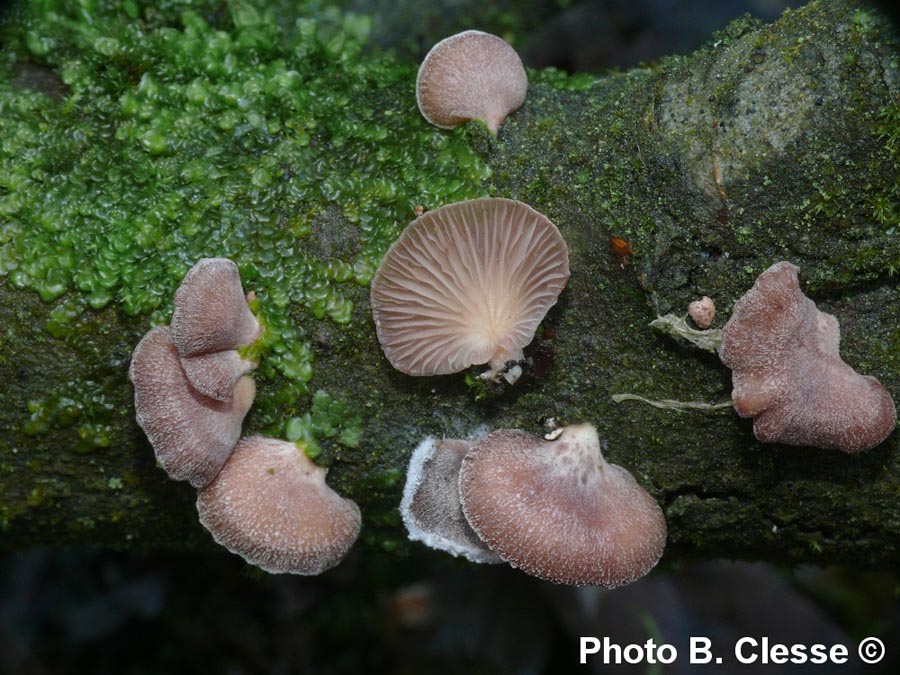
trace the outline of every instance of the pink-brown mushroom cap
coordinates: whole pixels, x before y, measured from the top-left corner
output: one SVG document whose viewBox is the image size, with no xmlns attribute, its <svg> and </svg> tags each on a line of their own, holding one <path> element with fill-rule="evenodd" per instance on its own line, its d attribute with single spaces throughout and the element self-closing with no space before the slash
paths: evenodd
<svg viewBox="0 0 900 675">
<path fill-rule="evenodd" d="M 314 464 L 296 444 L 281 440 L 254 436 L 240 441 L 225 466 L 213 482 L 198 492 L 197 506 L 201 523 L 207 528 L 217 542 L 267 572 L 317 575 L 338 564 L 353 545 L 360 531 L 361 519 L 359 508 L 353 501 L 340 496 L 325 483 L 326 470 Z"/>
<path fill-rule="evenodd" d="M 692 301 L 688 306 L 688 314 L 694 323 L 701 329 L 708 329 L 712 324 L 716 315 L 716 309 L 713 300 L 707 296 L 704 296 L 699 300 Z"/>
<path fill-rule="evenodd" d="M 394 367 L 409 375 L 430 375 L 456 373 L 472 365 L 488 363 L 495 367 L 509 359 L 521 358 L 521 350 L 531 341 L 534 331 L 567 283 L 569 271 L 567 246 L 554 223 L 524 203 L 506 199 L 483 198 L 447 205 L 423 215 L 411 223 L 388 251 L 372 282 L 371 301 L 378 337 L 385 355 Z"/>
<path fill-rule="evenodd" d="M 723 329 L 720 358 L 732 371 L 734 408 L 741 417 L 753 417 L 755 438 L 763 442 L 817 447 L 855 453 L 876 446 L 886 439 L 896 425 L 896 408 L 888 391 L 873 377 L 860 375 L 842 360 L 839 353 L 840 335 L 838 322 L 832 315 L 822 312 L 800 291 L 797 265 L 783 261 L 772 266 L 759 276 L 751 289 L 736 302 L 732 316 Z"/>
<path fill-rule="evenodd" d="M 174 303 L 175 307 L 171 323 L 172 337 L 182 358 L 226 350 L 232 350 L 251 344 L 260 336 L 260 326 L 250 310 L 242 287 L 237 266 L 233 261 L 225 258 L 206 258 L 198 261 L 186 274 L 175 294 Z"/>
<path fill-rule="evenodd" d="M 242 358 L 237 350 L 227 350 L 181 358 L 181 364 L 190 383 L 201 394 L 220 401 L 227 401 L 231 400 L 237 383 L 243 376 L 253 371 L 257 366 L 257 362 Z"/>
<path fill-rule="evenodd" d="M 459 473 L 463 458 L 473 445 L 472 441 L 453 439 L 438 440 L 428 436 L 415 450 L 409 464 L 406 483 L 400 507 L 401 514 L 411 540 L 420 541 L 430 547 L 480 563 L 495 563 L 502 562 L 498 555 L 489 550 L 468 523 L 462 511 L 459 493 Z"/>
<path fill-rule="evenodd" d="M 478 442 L 464 458 L 460 474 L 460 492 L 464 513 L 475 532 L 503 559 L 527 573 L 556 583 L 616 587 L 633 581 L 647 573 L 661 557 L 666 539 L 665 519 L 659 506 L 624 468 L 605 462 L 595 429 L 588 425 L 566 427 L 556 441 L 547 441 L 518 430 L 497 430 Z"/>
<path fill-rule="evenodd" d="M 418 72 L 416 90 L 418 107 L 427 121 L 441 128 L 452 128 L 473 119 L 482 119 L 494 135 L 507 116 L 523 104 L 527 91 L 527 76 L 519 56 L 511 46 L 499 37 L 476 30 L 468 30 L 444 39 L 433 46 L 423 61 Z"/>
<path fill-rule="evenodd" d="M 168 327 L 160 326 L 149 331 L 134 349 L 129 374 L 134 385 L 136 417 L 154 449 L 157 460 L 170 477 L 176 480 L 187 480 L 193 487 L 201 487 L 209 483 L 221 469 L 240 437 L 242 422 L 253 401 L 256 386 L 251 378 L 245 376 L 238 382 L 232 399 L 227 402 L 218 401 L 200 394 L 189 383 L 183 370 Z"/>
</svg>

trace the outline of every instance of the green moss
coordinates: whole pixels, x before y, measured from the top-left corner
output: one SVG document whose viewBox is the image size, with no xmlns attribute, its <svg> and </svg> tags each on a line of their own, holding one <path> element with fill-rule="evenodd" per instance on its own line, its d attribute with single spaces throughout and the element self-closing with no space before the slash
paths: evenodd
<svg viewBox="0 0 900 675">
<path fill-rule="evenodd" d="M 303 433 L 329 434 L 309 402 L 307 385 L 313 376 L 313 349 L 297 318 L 306 316 L 340 325 L 349 323 L 353 307 L 346 288 L 356 284 L 367 285 L 385 250 L 414 215 L 417 204 L 431 209 L 451 201 L 482 195 L 490 170 L 469 148 L 463 131 L 449 134 L 427 125 L 415 111 L 414 68 L 363 51 L 369 19 L 298 2 L 293 29 L 283 34 L 277 14 L 248 2 L 231 2 L 223 12 L 217 3 L 45 2 L 22 3 L 11 15 L 2 32 L 10 46 L 3 54 L 0 89 L 0 270 L 16 288 L 30 289 L 55 306 L 45 329 L 56 338 L 69 337 L 83 312 L 115 304 L 128 315 L 151 315 L 147 326 L 169 320 L 173 293 L 185 272 L 199 257 L 224 256 L 237 261 L 245 288 L 255 290 L 258 314 L 268 330 L 256 356 L 263 352 L 256 405 L 257 426 L 272 434 L 298 433 L 298 419 L 307 419 Z M 25 64 L 35 64 L 58 76 L 67 89 L 61 101 L 13 82 Z M 68 423 L 64 400 L 36 402 L 26 429 L 34 434 Z M 103 445 L 109 438 L 91 422 L 80 429 L 86 444 Z M 349 419 L 341 426 L 340 441 L 348 445 L 359 442 L 358 424 Z M 85 402 L 74 398 L 71 405 L 82 411 Z"/>
<path fill-rule="evenodd" d="M 362 433 L 362 417 L 346 403 L 332 399 L 326 392 L 320 390 L 314 394 L 310 411 L 302 416 L 289 418 L 285 423 L 282 433 L 288 440 L 300 443 L 309 458 L 317 458 L 321 452 L 320 440 L 332 439 L 337 443 L 347 448 L 357 448 L 360 444 Z"/>
<path fill-rule="evenodd" d="M 76 426 L 79 441 L 71 446 L 72 450 L 82 454 L 110 446 L 112 423 L 115 407 L 101 385 L 91 380 L 70 382 L 48 398 L 29 401 L 28 406 L 29 418 L 22 424 L 22 431 L 29 436 L 45 434 L 57 429 Z"/>
<path fill-rule="evenodd" d="M 570 90 L 568 91 L 586 90 L 592 87 L 597 77 L 589 73 L 583 73 L 569 74 L 553 67 L 549 67 L 539 70 L 529 69 L 528 74 L 529 85 L 541 84 L 550 86 L 562 91 Z"/>
<path fill-rule="evenodd" d="M 871 196 L 872 216 L 884 226 L 888 234 L 900 236 L 900 174 L 898 174 L 887 190 Z M 884 146 L 884 150 L 894 165 L 900 165 L 900 104 L 892 103 L 887 105 L 879 112 L 876 131 Z M 892 262 L 894 271 L 900 264 L 900 259 Z M 900 69 L 900 63 L 895 62 L 894 67 Z"/>
</svg>

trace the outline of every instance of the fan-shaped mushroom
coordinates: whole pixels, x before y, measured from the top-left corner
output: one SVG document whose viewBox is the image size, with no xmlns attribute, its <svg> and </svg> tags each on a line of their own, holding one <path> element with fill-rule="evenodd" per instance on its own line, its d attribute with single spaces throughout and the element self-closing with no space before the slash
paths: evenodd
<svg viewBox="0 0 900 675">
<path fill-rule="evenodd" d="M 421 541 L 429 547 L 448 552 L 455 556 L 462 556 L 473 562 L 486 563 L 502 562 L 499 556 L 490 551 L 468 524 L 462 511 L 458 486 L 460 467 L 464 456 L 472 447 L 472 441 L 452 439 L 437 440 L 428 436 L 415 450 L 410 461 L 400 510 L 411 540 Z"/>
<path fill-rule="evenodd" d="M 433 46 L 421 64 L 417 77 L 416 92 L 418 107 L 427 121 L 441 128 L 452 128 L 473 119 L 482 120 L 494 136 L 507 116 L 521 106 L 527 93 L 527 77 L 520 58 L 512 47 L 499 37 L 476 30 L 468 30 L 444 39 Z"/>
<path fill-rule="evenodd" d="M 195 487 L 201 487 L 211 482 L 224 464 L 240 436 L 242 422 L 254 399 L 255 385 L 250 377 L 240 377 L 230 401 L 218 401 L 202 395 L 191 386 L 183 370 L 168 327 L 156 327 L 146 334 L 134 350 L 128 373 L 135 387 L 135 404 L 137 421 L 145 432 L 154 448 L 157 460 L 172 479 L 186 480 Z"/>
<path fill-rule="evenodd" d="M 503 374 L 508 362 L 522 360 L 524 347 L 531 341 L 534 331 L 567 283 L 569 273 L 567 245 L 553 223 L 524 203 L 506 199 L 483 198 L 451 204 L 425 214 L 411 223 L 388 251 L 372 282 L 371 301 L 378 337 L 385 355 L 394 367 L 410 375 L 452 374 L 475 364 L 490 363 L 486 377 Z M 515 367 L 504 375 L 508 381 L 515 382 L 521 369 Z"/>
<path fill-rule="evenodd" d="M 626 584 L 646 574 L 660 559 L 666 542 L 666 525 L 661 509 L 625 468 L 605 462 L 595 428 L 589 425 L 567 426 L 552 442 L 512 429 L 497 430 L 476 443 L 463 460 L 459 480 L 461 502 L 466 519 L 482 540 L 504 560 L 529 574 L 558 583 L 614 587 Z"/>
<path fill-rule="evenodd" d="M 171 323 L 172 337 L 189 380 L 198 391 L 217 400 L 229 400 L 235 384 L 240 377 L 253 370 L 257 363 L 240 357 L 235 350 L 253 343 L 260 335 L 260 326 L 250 310 L 241 283 L 237 265 L 227 258 L 205 258 L 197 262 L 186 274 L 175 294 L 174 303 L 175 307 Z"/>
<path fill-rule="evenodd" d="M 359 508 L 353 501 L 341 497 L 325 483 L 326 470 L 314 464 L 296 444 L 256 435 L 241 440 L 215 480 L 198 493 L 197 506 L 201 522 L 211 533 L 216 541 L 252 564 L 272 573 L 290 573 L 304 575 L 316 575 L 338 564 L 354 543 L 359 533 L 361 521 Z"/>
<path fill-rule="evenodd" d="M 181 358 L 181 364 L 188 379 L 193 387 L 199 392 L 211 398 L 221 401 L 228 401 L 232 398 L 236 384 L 242 376 L 249 374 L 258 366 L 257 362 L 241 357 L 237 350 L 230 349 L 222 351 Z"/>
<path fill-rule="evenodd" d="M 874 377 L 860 375 L 842 360 L 839 353 L 840 331 L 836 317 L 820 311 L 800 290 L 797 265 L 783 261 L 772 266 L 759 276 L 751 289 L 737 301 L 732 315 L 722 331 L 721 359 L 732 371 L 734 408 L 741 417 L 753 417 L 754 434 L 761 442 L 811 446 L 854 453 L 879 445 L 896 426 L 896 409 L 890 394 Z"/>
</svg>

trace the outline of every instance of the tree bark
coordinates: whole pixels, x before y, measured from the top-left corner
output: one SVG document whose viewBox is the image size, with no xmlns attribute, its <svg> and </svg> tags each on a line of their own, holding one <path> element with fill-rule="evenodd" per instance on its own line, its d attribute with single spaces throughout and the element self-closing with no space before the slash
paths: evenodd
<svg viewBox="0 0 900 675">
<path fill-rule="evenodd" d="M 813 3 L 767 26 L 740 19 L 695 54 L 604 77 L 585 87 L 559 86 L 549 74 L 534 73 L 526 104 L 506 121 L 496 141 L 475 123 L 461 133 L 492 170 L 487 191 L 527 202 L 555 221 L 569 243 L 572 274 L 568 287 L 545 321 L 532 375 L 505 391 L 483 394 L 466 385 L 464 375 L 414 379 L 392 370 L 379 349 L 364 286 L 350 284 L 343 290 L 354 306 L 346 327 L 295 308 L 291 318 L 311 337 L 315 367 L 309 390 L 324 389 L 362 415 L 362 441 L 356 449 L 322 438 L 320 461 L 330 466 L 329 483 L 362 507 L 364 544 L 404 552 L 409 547 L 397 510 L 409 454 L 428 434 L 460 438 L 482 427 L 515 427 L 538 433 L 547 417 L 562 423 L 592 422 L 608 445 L 606 458 L 629 469 L 662 505 L 670 531 L 666 560 L 722 557 L 896 568 L 900 558 L 900 432 L 859 457 L 814 449 L 759 444 L 750 423 L 730 411 L 681 413 L 610 400 L 615 393 L 716 403 L 730 396 L 730 373 L 717 357 L 653 332 L 647 324 L 662 312 L 684 313 L 689 301 L 708 294 L 719 307 L 718 328 L 760 271 L 782 258 L 799 264 L 805 292 L 841 321 L 843 358 L 860 372 L 877 377 L 895 397 L 900 393 L 900 300 L 895 272 L 900 261 L 898 137 L 900 81 L 895 40 L 887 23 L 859 5 L 831 1 Z M 0 548 L 19 549 L 35 545 L 97 545 L 137 549 L 214 546 L 197 522 L 192 488 L 166 480 L 135 420 L 127 371 L 130 351 L 151 324 L 147 316 L 129 316 L 116 304 L 82 314 L 61 338 L 46 332 L 55 307 L 30 290 L 16 288 L 0 277 Z M 628 240 L 635 254 L 626 258 L 610 251 L 610 235 Z M 258 397 L 270 396 L 277 386 L 261 371 Z M 244 424 L 247 434 L 267 426 L 251 412 Z M 331 211 L 322 217 L 336 227 L 351 227 Z"/>
</svg>

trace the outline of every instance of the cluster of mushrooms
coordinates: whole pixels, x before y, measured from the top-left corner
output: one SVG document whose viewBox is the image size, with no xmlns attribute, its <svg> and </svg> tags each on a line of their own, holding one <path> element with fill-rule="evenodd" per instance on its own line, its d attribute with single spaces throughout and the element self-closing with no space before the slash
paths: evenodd
<svg viewBox="0 0 900 675">
<path fill-rule="evenodd" d="M 632 582 L 652 569 L 663 554 L 666 538 L 666 523 L 660 506 L 625 468 L 605 462 L 596 430 L 588 424 L 561 428 L 542 438 L 519 430 L 501 429 L 475 440 L 426 438 L 413 452 L 400 511 L 411 538 L 432 547 L 480 563 L 506 562 L 529 574 L 555 583 L 616 587 Z"/>
<path fill-rule="evenodd" d="M 660 559 L 666 542 L 666 524 L 660 507 L 625 468 L 605 462 L 596 430 L 588 424 L 557 429 L 545 439 L 515 429 L 501 429 L 474 440 L 426 438 L 412 455 L 400 509 L 411 539 L 475 562 L 506 562 L 534 576 L 558 583 L 617 587 L 645 575 Z M 409 225 L 385 256 L 372 282 L 371 302 L 378 339 L 392 366 L 409 375 L 438 375 L 458 372 L 475 365 L 488 364 L 481 377 L 515 385 L 522 373 L 523 349 L 568 282 L 568 247 L 553 222 L 526 204 L 508 199 L 483 198 L 446 205 L 423 215 Z"/>
<path fill-rule="evenodd" d="M 339 563 L 359 535 L 361 519 L 357 504 L 334 493 L 325 483 L 325 470 L 315 465 L 295 443 L 259 436 L 241 437 L 242 422 L 253 402 L 256 386 L 249 374 L 258 364 L 242 357 L 238 350 L 259 340 L 262 330 L 249 308 L 234 261 L 222 258 L 201 259 L 185 276 L 175 295 L 171 325 L 152 328 L 135 348 L 129 371 L 135 390 L 136 417 L 154 449 L 158 463 L 173 480 L 185 480 L 198 490 L 197 506 L 200 520 L 216 541 L 254 565 L 273 573 L 317 574 Z"/>
<path fill-rule="evenodd" d="M 237 351 L 259 339 L 262 330 L 250 310 L 233 261 L 204 258 L 187 274 L 176 294 L 172 326 L 152 328 L 135 349 L 130 370 L 138 419 L 166 473 L 197 488 L 200 520 L 218 542 L 266 571 L 316 575 L 341 561 L 361 529 L 359 508 L 326 486 L 325 470 L 315 465 L 295 443 L 257 436 L 241 438 L 241 424 L 254 399 L 253 362 Z M 632 582 L 653 568 L 665 550 L 666 524 L 661 507 L 625 468 L 605 462 L 596 429 L 585 424 L 557 428 L 543 437 L 505 428 L 470 439 L 424 439 L 412 455 L 400 510 L 411 539 L 474 562 L 507 563 L 537 577 L 559 583 L 613 587 Z M 427 376 L 456 373 L 484 363 L 483 379 L 513 385 L 521 377 L 525 348 L 570 278 L 567 246 L 555 224 L 527 204 L 509 199 L 483 198 L 440 206 L 414 220 L 387 252 L 373 279 L 370 298 L 378 339 L 389 362 L 406 375 Z M 800 292 L 796 266 L 782 261 L 763 273 L 739 301 L 716 343 L 722 361 L 733 370 L 733 406 L 741 417 L 753 417 L 758 440 L 858 452 L 881 443 L 896 426 L 896 410 L 890 395 L 874 378 L 861 376 L 840 359 L 838 322 Z M 528 81 L 519 56 L 504 40 L 481 31 L 466 31 L 437 43 L 422 62 L 415 85 L 418 107 L 428 122 L 447 129 L 477 118 L 495 135 L 505 118 L 524 103 Z M 709 329 L 715 317 L 715 304 L 707 297 L 690 305 L 689 314 L 700 329 Z"/>
</svg>

